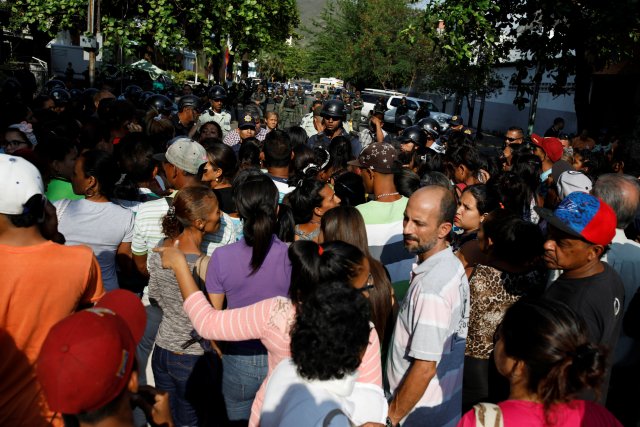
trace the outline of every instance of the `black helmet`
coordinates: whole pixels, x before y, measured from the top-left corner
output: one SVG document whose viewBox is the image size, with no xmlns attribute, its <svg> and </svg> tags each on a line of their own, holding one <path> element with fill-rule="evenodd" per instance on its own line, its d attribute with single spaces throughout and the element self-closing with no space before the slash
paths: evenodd
<svg viewBox="0 0 640 427">
<path fill-rule="evenodd" d="M 200 104 L 200 100 L 197 96 L 193 95 L 186 95 L 179 98 L 178 103 L 177 102 L 179 111 L 181 111 L 186 107 L 192 107 L 192 108 L 197 110 Z"/>
<path fill-rule="evenodd" d="M 59 106 L 67 103 L 71 100 L 71 96 L 67 90 L 65 89 L 64 89 L 57 88 L 50 91 L 49 95 L 55 102 L 56 106 Z"/>
<path fill-rule="evenodd" d="M 208 98 L 212 100 L 221 99 L 226 99 L 227 95 L 226 91 L 222 86 L 218 85 L 215 85 L 209 89 L 208 94 Z"/>
<path fill-rule="evenodd" d="M 320 116 L 324 117 L 328 117 L 337 118 L 343 120 L 346 116 L 346 110 L 344 102 L 340 100 L 330 100 L 325 103 L 322 108 Z"/>
<path fill-rule="evenodd" d="M 139 95 L 138 102 L 140 106 L 145 107 L 147 106 L 146 101 L 151 97 L 157 94 L 154 93 L 156 92 L 148 91 L 144 91 Z"/>
<path fill-rule="evenodd" d="M 51 95 L 51 91 L 55 89 L 65 89 L 66 91 L 66 85 L 61 80 L 53 79 L 54 80 L 47 81 L 44 85 L 44 92 L 49 93 L 47 94 Z"/>
<path fill-rule="evenodd" d="M 405 129 L 413 125 L 412 121 L 410 117 L 406 115 L 402 115 L 398 117 L 397 117 L 395 121 L 395 127 L 401 129 Z"/>
<path fill-rule="evenodd" d="M 411 126 L 406 128 L 398 138 L 399 143 L 405 143 L 412 142 L 418 146 L 424 146 L 426 140 L 426 136 L 422 128 L 416 125 L 417 126 Z"/>
<path fill-rule="evenodd" d="M 124 93 L 124 97 L 130 100 L 135 102 L 143 92 L 142 88 L 140 86 L 136 85 L 130 85 L 125 88 Z"/>
<path fill-rule="evenodd" d="M 420 120 L 416 125 L 420 127 L 425 132 L 430 136 L 435 139 L 439 137 L 442 131 L 440 126 L 436 120 L 429 117 L 427 117 Z"/>
<path fill-rule="evenodd" d="M 83 91 L 82 91 L 79 89 L 74 88 L 69 91 L 71 98 L 71 99 L 75 100 L 80 99 L 83 95 Z"/>
<path fill-rule="evenodd" d="M 173 108 L 173 104 L 170 99 L 163 95 L 156 94 L 147 98 L 145 103 L 148 108 L 153 108 L 157 111 L 162 114 L 167 115 L 171 114 Z"/>
</svg>

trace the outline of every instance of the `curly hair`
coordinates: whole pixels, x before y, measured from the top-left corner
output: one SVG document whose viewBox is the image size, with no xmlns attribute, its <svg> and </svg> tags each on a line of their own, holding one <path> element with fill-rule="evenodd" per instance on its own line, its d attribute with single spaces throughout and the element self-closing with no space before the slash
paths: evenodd
<svg viewBox="0 0 640 427">
<path fill-rule="evenodd" d="M 297 311 L 294 326 L 291 333 L 291 351 L 292 359 L 300 376 L 310 380 L 324 380 L 339 379 L 354 372 L 360 364 L 362 355 L 367 347 L 370 333 L 369 318 L 369 305 L 365 297 L 347 283 L 341 282 L 322 282 Z"/>
</svg>

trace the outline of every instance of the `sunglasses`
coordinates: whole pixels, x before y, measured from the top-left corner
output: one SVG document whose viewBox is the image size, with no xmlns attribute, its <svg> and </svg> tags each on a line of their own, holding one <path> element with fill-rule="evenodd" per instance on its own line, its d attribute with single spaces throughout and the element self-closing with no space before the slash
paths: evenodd
<svg viewBox="0 0 640 427">
<path fill-rule="evenodd" d="M 505 136 L 505 140 L 511 142 L 513 142 L 517 140 L 523 139 L 522 137 L 516 138 L 509 137 Z"/>
</svg>

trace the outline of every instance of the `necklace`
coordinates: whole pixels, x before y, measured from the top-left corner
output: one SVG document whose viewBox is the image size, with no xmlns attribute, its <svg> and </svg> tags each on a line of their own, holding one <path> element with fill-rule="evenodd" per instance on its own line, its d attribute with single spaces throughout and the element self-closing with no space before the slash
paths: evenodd
<svg viewBox="0 0 640 427">
<path fill-rule="evenodd" d="M 393 192 L 391 193 L 385 193 L 375 196 L 375 200 L 377 200 L 384 197 L 390 196 L 399 195 L 399 192 Z"/>
<path fill-rule="evenodd" d="M 310 220 L 309 223 L 312 224 L 318 225 L 321 224 L 321 221 Z"/>
</svg>

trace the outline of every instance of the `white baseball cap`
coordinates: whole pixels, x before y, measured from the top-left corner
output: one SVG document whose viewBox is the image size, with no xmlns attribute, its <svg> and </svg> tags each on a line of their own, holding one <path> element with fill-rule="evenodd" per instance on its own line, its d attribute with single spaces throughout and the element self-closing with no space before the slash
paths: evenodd
<svg viewBox="0 0 640 427">
<path fill-rule="evenodd" d="M 590 193 L 593 186 L 592 182 L 589 177 L 579 171 L 569 170 L 560 174 L 557 180 L 557 185 L 558 195 L 561 201 L 562 200 L 575 191 L 586 193 Z"/>
<path fill-rule="evenodd" d="M 3 189 L 0 192 L 0 213 L 10 215 L 21 215 L 24 211 L 24 206 L 29 199 L 35 195 L 40 194 L 44 194 L 44 187 L 40 172 L 33 164 L 23 158 L 0 153 L 0 181 L 3 185 Z"/>
</svg>

